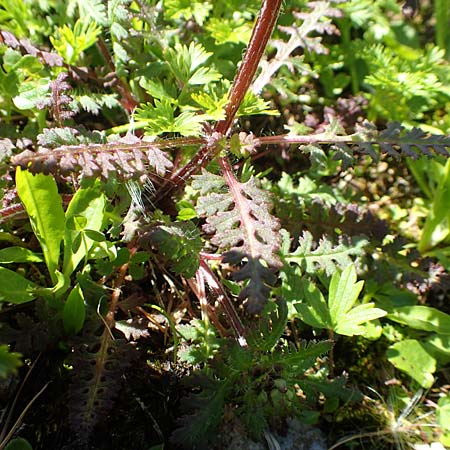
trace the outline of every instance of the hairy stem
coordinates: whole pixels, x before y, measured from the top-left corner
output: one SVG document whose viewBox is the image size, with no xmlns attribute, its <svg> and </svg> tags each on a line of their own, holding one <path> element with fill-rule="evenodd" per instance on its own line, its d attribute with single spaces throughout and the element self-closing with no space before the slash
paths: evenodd
<svg viewBox="0 0 450 450">
<path fill-rule="evenodd" d="M 228 133 L 235 116 L 244 97 L 249 88 L 257 69 L 262 56 L 275 25 L 282 2 L 282 0 L 264 0 L 257 19 L 247 48 L 231 89 L 227 105 L 225 109 L 225 119 L 217 122 L 214 131 L 224 134 Z"/>
<path fill-rule="evenodd" d="M 249 88 L 257 69 L 258 65 L 275 25 L 282 2 L 282 0 L 263 0 L 263 2 L 252 33 L 249 44 L 245 53 L 241 64 L 235 77 L 225 109 L 225 119 L 217 122 L 212 133 L 207 141 L 199 150 L 192 160 L 177 172 L 171 179 L 172 183 L 165 184 L 160 191 L 156 199 L 156 203 L 172 195 L 174 191 L 180 189 L 192 175 L 197 173 L 217 156 L 222 147 L 217 142 L 218 138 L 228 133 L 232 123 L 245 94 Z"/>
</svg>

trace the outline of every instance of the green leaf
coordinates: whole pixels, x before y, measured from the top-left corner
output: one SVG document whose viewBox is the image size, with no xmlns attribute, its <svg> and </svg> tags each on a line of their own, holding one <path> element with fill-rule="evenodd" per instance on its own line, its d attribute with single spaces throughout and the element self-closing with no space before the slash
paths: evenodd
<svg viewBox="0 0 450 450">
<path fill-rule="evenodd" d="M 20 110 L 24 110 L 31 109 L 35 108 L 38 102 L 43 100 L 49 91 L 50 81 L 48 78 L 42 78 L 38 80 L 24 82 L 19 85 L 19 94 L 13 98 L 13 102 L 16 107 Z"/>
<path fill-rule="evenodd" d="M 441 442 L 447 445 L 450 441 L 450 395 L 447 394 L 446 396 L 440 398 L 438 402 L 438 406 L 436 411 L 436 415 L 438 423 L 443 432 L 443 440 L 441 437 Z M 446 443 L 443 442 L 444 439 Z"/>
<path fill-rule="evenodd" d="M 43 262 L 43 257 L 23 247 L 8 247 L 0 250 L 0 264 L 18 263 L 31 262 Z"/>
<path fill-rule="evenodd" d="M 48 288 L 36 287 L 35 292 L 36 296 L 40 296 L 52 298 L 60 296 L 66 292 L 70 286 L 70 277 L 63 275 L 58 269 L 55 273 L 56 282 L 55 282 L 54 286 Z"/>
<path fill-rule="evenodd" d="M 270 109 L 270 103 L 255 95 L 253 92 L 249 91 L 246 94 L 240 106 L 236 115 L 238 117 L 243 116 L 263 114 L 268 115 L 279 115 L 279 111 Z"/>
<path fill-rule="evenodd" d="M 15 272 L 0 266 L 0 302 L 8 302 L 16 304 L 26 303 L 32 300 L 36 297 L 34 290 L 36 286 L 35 284 Z"/>
<path fill-rule="evenodd" d="M 298 312 L 301 320 L 311 326 L 317 328 L 321 328 L 332 329 L 332 324 L 327 303 L 319 289 L 309 280 L 305 279 L 303 283 L 304 296 L 307 303 L 296 303 L 295 308 Z"/>
<path fill-rule="evenodd" d="M 392 320 L 415 329 L 434 332 L 445 335 L 450 335 L 450 315 L 447 314 L 435 308 L 419 305 L 414 306 L 407 306 L 395 308 L 387 317 Z"/>
<path fill-rule="evenodd" d="M 101 32 L 101 28 L 97 26 L 96 22 L 91 20 L 86 14 L 82 19 L 78 19 L 72 28 L 66 25 L 57 28 L 55 36 L 50 36 L 50 40 L 52 44 L 57 51 L 64 59 L 67 64 L 76 64 L 78 61 L 83 51 L 94 45 L 98 37 Z"/>
<path fill-rule="evenodd" d="M 398 342 L 389 347 L 386 354 L 389 361 L 398 369 L 406 373 L 423 387 L 427 389 L 433 385 L 434 381 L 433 373 L 436 371 L 436 361 L 417 340 L 411 339 L 407 339 L 400 342 Z"/>
<path fill-rule="evenodd" d="M 74 271 L 82 259 L 89 253 L 95 242 L 105 241 L 103 234 L 99 233 L 102 227 L 106 200 L 104 195 L 98 186 L 88 188 L 80 189 L 75 193 L 66 211 L 66 227 L 64 235 L 64 255 L 63 272 L 67 277 Z"/>
<path fill-rule="evenodd" d="M 357 282 L 356 271 L 353 265 L 349 265 L 342 273 L 336 271 L 332 278 L 329 289 L 328 305 L 320 291 L 311 281 L 303 280 L 304 297 L 305 301 L 294 305 L 298 313 L 299 318 L 304 322 L 316 328 L 325 328 L 333 331 L 339 334 L 349 336 L 365 334 L 367 331 L 363 324 L 386 315 L 386 311 L 374 307 L 374 303 L 365 303 L 354 307 L 363 286 L 363 281 Z"/>
<path fill-rule="evenodd" d="M 18 194 L 28 214 L 32 228 L 42 248 L 44 256 L 52 280 L 55 284 L 57 280 L 55 273 L 58 266 L 60 250 L 60 245 L 64 234 L 65 222 L 61 199 L 59 195 L 55 180 L 51 176 L 40 174 L 32 175 L 30 172 L 21 170 L 19 166 L 16 171 L 16 185 Z"/>
<path fill-rule="evenodd" d="M 177 96 L 177 90 L 175 86 L 171 83 L 167 82 L 166 80 L 152 79 L 141 78 L 139 83 L 141 87 L 145 89 L 152 97 L 160 100 L 165 99 L 175 99 Z"/>
<path fill-rule="evenodd" d="M 202 243 L 199 232 L 192 222 L 185 221 L 171 224 L 167 226 L 159 226 L 151 233 L 151 240 L 158 248 L 163 255 L 169 259 L 173 270 L 177 273 L 181 273 L 188 278 L 193 277 L 199 265 L 199 253 L 202 247 Z"/>
<path fill-rule="evenodd" d="M 335 272 L 337 268 L 344 268 L 352 264 L 352 256 L 356 257 L 364 253 L 364 247 L 368 244 L 367 240 L 355 236 L 349 244 L 342 242 L 336 245 L 324 236 L 319 242 L 317 247 L 314 249 L 314 242 L 312 234 L 308 231 L 304 231 L 302 236 L 299 239 L 299 246 L 291 253 L 286 252 L 284 257 L 287 262 L 292 262 L 299 265 L 303 272 L 310 274 L 316 273 L 318 268 L 323 269 L 329 277 Z"/>
<path fill-rule="evenodd" d="M 448 206 L 450 203 L 450 160 L 448 160 L 445 166 L 444 172 L 441 176 L 439 183 L 433 196 L 432 202 L 429 213 L 427 216 L 418 247 L 419 251 L 423 253 L 435 246 L 447 238 L 450 233 L 450 214 Z"/>
<path fill-rule="evenodd" d="M 210 120 L 215 120 L 217 121 L 223 119 L 225 115 L 224 109 L 228 101 L 228 94 L 224 93 L 220 98 L 214 91 L 210 94 L 205 92 L 200 92 L 196 93 L 192 93 L 191 97 L 197 104 L 201 106 L 204 114 L 204 118 Z"/>
<path fill-rule="evenodd" d="M 359 305 L 353 308 L 342 317 L 341 318 L 334 330 L 338 334 L 350 336 L 363 334 L 366 332 L 366 328 L 361 325 L 386 315 L 386 311 L 374 307 L 374 303 L 368 303 Z"/>
<path fill-rule="evenodd" d="M 164 133 L 178 133 L 184 136 L 198 136 L 201 134 L 203 117 L 192 112 L 185 111 L 176 116 L 176 107 L 172 105 L 169 99 L 165 98 L 160 101 L 156 99 L 153 105 L 149 103 L 142 105 L 136 111 L 135 119 L 139 123 L 147 123 L 146 132 L 151 135 L 158 135 Z"/>
<path fill-rule="evenodd" d="M 198 24 L 202 26 L 210 11 L 214 6 L 208 2 L 196 0 L 165 0 L 163 10 L 166 18 L 177 20 L 183 18 L 187 21 L 193 17 Z"/>
<path fill-rule="evenodd" d="M 22 438 L 16 438 L 11 441 L 8 444 L 5 448 L 5 450 L 32 450 L 32 446 L 31 445 L 26 439 Z"/>
<path fill-rule="evenodd" d="M 342 273 L 335 272 L 330 283 L 328 304 L 329 302 L 330 315 L 333 325 L 336 326 L 339 324 L 339 320 L 350 310 L 357 300 L 364 283 L 363 281 L 356 282 L 357 278 L 356 271 L 353 265 L 349 265 Z"/>
<path fill-rule="evenodd" d="M 86 310 L 83 293 L 78 283 L 72 290 L 69 295 L 65 303 L 63 311 L 63 318 L 64 328 L 67 333 L 72 334 L 76 334 L 82 329 L 85 319 L 86 314 Z"/>
<path fill-rule="evenodd" d="M 0 345 L 0 380 L 5 378 L 11 374 L 16 373 L 17 369 L 22 365 L 21 354 L 13 352 L 9 352 L 8 345 Z"/>
<path fill-rule="evenodd" d="M 210 82 L 219 80 L 221 76 L 216 70 L 210 67 L 201 67 L 208 59 L 213 54 L 210 52 L 206 52 L 202 45 L 191 42 L 189 46 L 177 44 L 174 49 L 168 48 L 166 52 L 165 58 L 171 70 L 177 79 L 184 84 L 195 85 L 202 85 Z"/>
<path fill-rule="evenodd" d="M 424 347 L 432 356 L 436 358 L 440 365 L 447 365 L 450 361 L 450 335 L 446 335 L 433 333 L 421 342 L 424 346 Z"/>
<path fill-rule="evenodd" d="M 278 363 L 288 367 L 291 371 L 292 368 L 299 368 L 299 370 L 305 370 L 311 366 L 311 360 L 315 360 L 317 357 L 321 356 L 329 351 L 333 346 L 332 342 L 328 341 L 322 341 L 317 343 L 311 344 L 305 349 L 301 349 L 288 355 L 282 355 L 280 352 L 279 356 Z"/>
</svg>

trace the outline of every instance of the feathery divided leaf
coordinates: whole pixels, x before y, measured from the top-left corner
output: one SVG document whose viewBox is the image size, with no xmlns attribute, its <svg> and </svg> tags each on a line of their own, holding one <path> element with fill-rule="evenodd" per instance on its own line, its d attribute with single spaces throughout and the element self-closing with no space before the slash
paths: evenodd
<svg viewBox="0 0 450 450">
<path fill-rule="evenodd" d="M 32 44 L 30 40 L 26 39 L 19 39 L 14 36 L 11 32 L 2 30 L 0 33 L 0 43 L 3 43 L 9 47 L 13 49 L 18 49 L 24 55 L 28 54 L 37 57 L 43 61 L 43 62 L 51 67 L 56 66 L 62 66 L 64 62 L 63 58 L 54 52 L 41 51 Z"/>
<path fill-rule="evenodd" d="M 331 22 L 330 17 L 340 17 L 343 13 L 336 8 L 331 7 L 331 2 L 327 1 L 316 1 L 307 3 L 311 7 L 310 11 L 299 13 L 294 13 L 295 18 L 302 24 L 295 24 L 291 26 L 279 26 L 279 29 L 290 36 L 287 42 L 280 40 L 274 40 L 270 43 L 277 49 L 275 56 L 269 61 L 261 60 L 261 73 L 252 86 L 253 92 L 257 93 L 261 91 L 265 85 L 269 83 L 271 78 L 279 69 L 282 65 L 287 65 L 292 72 L 296 64 L 292 55 L 294 51 L 300 47 L 310 52 L 321 53 L 327 53 L 328 49 L 321 44 L 322 38 L 316 34 L 339 34 L 339 30 Z M 314 37 L 309 36 L 314 33 Z"/>
<path fill-rule="evenodd" d="M 117 395 L 121 377 L 136 355 L 133 348 L 120 339 L 113 339 L 110 330 L 105 328 L 101 322 L 91 320 L 85 326 L 81 337 L 76 338 L 77 344 L 74 351 L 70 357 L 70 363 L 74 366 L 73 377 L 73 382 L 70 387 L 69 393 L 70 399 L 70 406 L 69 421 L 72 428 L 81 432 L 81 440 L 88 441 L 90 433 L 101 416 L 111 408 Z M 103 327 L 103 333 L 99 334 Z"/>
<path fill-rule="evenodd" d="M 361 237 L 353 237 L 346 242 L 343 239 L 337 246 L 325 237 L 321 238 L 316 247 L 312 234 L 308 231 L 304 231 L 303 236 L 299 238 L 299 245 L 294 252 L 283 255 L 285 261 L 289 263 L 292 262 L 299 265 L 304 273 L 314 274 L 319 269 L 323 269 L 327 275 L 331 275 L 335 272 L 337 268 L 343 268 L 352 263 L 352 257 L 362 256 L 364 252 L 364 247 L 368 244 L 367 240 Z"/>
<path fill-rule="evenodd" d="M 230 249 L 253 258 L 261 258 L 271 266 L 280 267 L 280 262 L 276 253 L 280 247 L 279 222 L 269 212 L 270 207 L 268 194 L 258 187 L 255 178 L 250 178 L 246 183 L 235 182 L 228 193 L 225 179 L 220 176 L 211 174 L 204 170 L 201 175 L 195 176 L 192 185 L 194 189 L 200 190 L 200 196 L 197 203 L 197 214 L 206 216 L 205 232 L 212 235 L 211 242 L 223 249 Z"/>
<path fill-rule="evenodd" d="M 113 174 L 120 180 L 136 179 L 147 173 L 149 168 L 162 177 L 172 166 L 171 161 L 167 158 L 166 154 L 155 145 L 141 141 L 137 138 L 125 137 L 121 141 L 104 144 L 73 145 L 65 145 L 51 150 L 47 148 L 40 149 L 37 153 L 27 150 L 13 157 L 12 164 L 29 170 L 34 173 L 60 173 L 64 175 L 72 173 L 77 173 L 87 178 L 100 177 L 107 180 Z"/>
<path fill-rule="evenodd" d="M 230 381 L 223 381 L 213 380 L 203 376 L 196 376 L 191 380 L 203 389 L 201 392 L 196 394 L 192 393 L 184 399 L 182 406 L 187 414 L 190 409 L 194 411 L 181 417 L 177 422 L 178 426 L 172 435 L 171 439 L 174 443 L 178 444 L 187 449 L 198 448 L 208 448 L 207 443 L 212 439 L 217 428 L 223 416 L 226 396 L 230 388 Z"/>
<path fill-rule="evenodd" d="M 241 291 L 238 297 L 241 301 L 247 299 L 246 308 L 250 314 L 255 314 L 261 312 L 270 294 L 270 286 L 274 284 L 276 280 L 276 276 L 265 266 L 261 264 L 260 260 L 256 258 L 252 258 L 245 254 L 235 251 L 229 251 L 224 254 L 223 262 L 235 265 L 242 263 L 242 267 L 230 276 L 235 281 L 240 281 L 249 280 L 247 284 Z"/>
<path fill-rule="evenodd" d="M 188 278 L 193 277 L 199 266 L 199 253 L 202 247 L 202 241 L 200 237 L 199 232 L 192 222 L 180 222 L 169 225 L 161 225 L 156 227 L 156 229 L 150 232 L 149 239 L 152 244 L 156 245 L 163 255 L 168 258 L 173 270 L 179 274 L 181 273 Z M 144 234 L 143 239 L 146 239 Z"/>
<path fill-rule="evenodd" d="M 224 178 L 207 172 L 203 170 L 202 174 L 194 177 L 193 188 L 200 190 L 200 196 L 197 203 L 197 212 L 206 217 L 206 223 L 203 228 L 206 233 L 212 234 L 211 242 L 221 248 L 230 250 L 225 256 L 224 261 L 234 264 L 245 263 L 241 269 L 233 274 L 234 279 L 240 281 L 249 279 L 250 281 L 240 294 L 241 299 L 248 298 L 247 305 L 249 312 L 256 313 L 261 311 L 270 292 L 267 285 L 274 282 L 274 277 L 272 273 L 260 260 L 264 260 L 268 265 L 276 268 L 280 267 L 280 261 L 277 254 L 280 244 L 279 221 L 269 213 L 269 200 L 267 194 L 258 187 L 254 178 L 250 178 L 247 182 L 241 183 L 230 176 L 228 188 Z M 230 191 L 226 192 L 229 187 Z"/>
<path fill-rule="evenodd" d="M 397 122 L 392 122 L 388 124 L 386 129 L 379 131 L 371 124 L 367 122 L 361 126 L 357 126 L 357 130 L 353 135 L 345 137 L 337 137 L 335 145 L 338 151 L 336 158 L 343 160 L 345 166 L 353 161 L 353 147 L 362 153 L 367 154 L 377 161 L 379 153 L 384 153 L 395 158 L 402 156 L 409 157 L 415 160 L 422 156 L 430 157 L 435 153 L 446 156 L 450 155 L 446 148 L 450 146 L 450 136 L 429 134 L 418 128 L 407 130 Z"/>
</svg>

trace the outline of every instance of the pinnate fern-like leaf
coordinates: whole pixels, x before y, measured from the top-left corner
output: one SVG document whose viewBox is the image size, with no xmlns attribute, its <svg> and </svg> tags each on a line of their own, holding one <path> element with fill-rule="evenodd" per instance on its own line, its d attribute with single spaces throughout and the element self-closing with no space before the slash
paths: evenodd
<svg viewBox="0 0 450 450">
<path fill-rule="evenodd" d="M 335 272 L 337 268 L 343 268 L 352 263 L 352 257 L 356 257 L 363 254 L 365 245 L 367 245 L 367 240 L 360 237 L 354 237 L 347 242 L 342 239 L 339 244 L 335 245 L 324 236 L 316 246 L 312 234 L 308 231 L 304 231 L 303 236 L 299 238 L 299 245 L 294 252 L 285 255 L 284 257 L 287 262 L 292 262 L 298 264 L 305 273 L 313 274 L 319 269 L 323 269 L 327 275 L 331 275 Z"/>
<path fill-rule="evenodd" d="M 267 194 L 257 186 L 255 178 L 251 178 L 245 183 L 236 182 L 232 189 L 228 192 L 225 179 L 220 176 L 211 174 L 204 170 L 202 174 L 194 177 L 193 187 L 200 190 L 201 194 L 197 203 L 197 212 L 207 217 L 204 232 L 213 234 L 211 242 L 220 248 L 236 251 L 254 258 L 261 258 L 266 261 L 269 266 L 280 267 L 280 262 L 276 253 L 280 245 L 280 238 L 277 232 L 280 226 L 278 220 L 269 213 L 269 199 Z"/>
<path fill-rule="evenodd" d="M 300 47 L 312 53 L 327 53 L 327 48 L 321 43 L 323 34 L 339 34 L 338 30 L 331 22 L 331 17 L 340 17 L 343 13 L 338 9 L 332 7 L 330 1 L 317 1 L 313 2 L 309 2 L 310 11 L 299 13 L 294 12 L 293 15 L 298 23 L 291 26 L 279 26 L 280 30 L 289 35 L 289 41 L 275 40 L 270 42 L 276 49 L 276 55 L 269 61 L 261 60 L 261 73 L 258 77 L 253 85 L 253 92 L 259 93 L 281 66 L 286 65 L 292 71 L 294 71 L 295 63 L 292 54 Z"/>
<path fill-rule="evenodd" d="M 32 44 L 30 40 L 26 39 L 19 39 L 10 32 L 8 31 L 0 31 L 0 43 L 3 43 L 12 49 L 16 49 L 20 51 L 23 55 L 28 54 L 40 58 L 43 62 L 51 67 L 56 66 L 61 66 L 65 63 L 61 56 L 54 52 L 43 51 L 37 48 Z"/>
<path fill-rule="evenodd" d="M 247 182 L 241 183 L 229 176 L 228 184 L 224 177 L 211 174 L 204 170 L 202 174 L 194 177 L 193 188 L 200 190 L 200 196 L 197 203 L 197 213 L 206 217 L 206 223 L 203 228 L 206 233 L 212 234 L 211 242 L 220 248 L 230 250 L 225 254 L 224 261 L 233 264 L 242 264 L 241 269 L 233 274 L 233 278 L 238 281 L 249 280 L 248 285 L 241 291 L 240 300 L 247 298 L 247 308 L 250 313 L 257 313 L 261 311 L 270 292 L 268 285 L 274 282 L 274 275 L 264 263 L 274 268 L 280 267 L 280 261 L 277 252 L 280 246 L 279 221 L 269 213 L 269 199 L 266 193 L 258 187 L 254 178 L 250 178 Z"/>
<path fill-rule="evenodd" d="M 357 131 L 353 135 L 336 137 L 335 144 L 338 151 L 337 158 L 342 159 L 347 166 L 353 161 L 353 150 L 355 149 L 363 154 L 367 154 L 375 160 L 379 159 L 379 154 L 387 154 L 397 159 L 403 156 L 411 158 L 415 160 L 422 156 L 432 157 L 434 153 L 446 156 L 450 155 L 447 149 L 450 145 L 450 136 L 429 134 L 418 128 L 407 130 L 397 122 L 393 122 L 388 124 L 386 129 L 379 131 L 371 124 L 367 122 L 361 126 L 357 127 Z M 329 141 L 332 143 L 333 139 Z"/>
<path fill-rule="evenodd" d="M 27 150 L 13 157 L 12 164 L 27 169 L 34 173 L 59 173 L 65 175 L 72 173 L 78 173 L 86 178 L 100 177 L 107 180 L 113 174 L 120 180 L 136 179 L 147 173 L 148 168 L 161 177 L 172 167 L 171 161 L 167 158 L 166 154 L 155 145 L 141 141 L 137 138 L 127 137 L 119 141 L 105 144 L 73 145 L 64 145 L 51 150 L 45 147 L 36 152 Z"/>
<path fill-rule="evenodd" d="M 74 353 L 70 356 L 70 363 L 74 366 L 73 377 L 73 382 L 70 387 L 69 393 L 70 401 L 69 422 L 71 427 L 80 433 L 80 440 L 87 441 L 92 430 L 103 414 L 113 406 L 114 399 L 118 393 L 119 384 L 122 376 L 136 355 L 133 348 L 120 339 L 113 339 L 110 330 L 105 328 L 102 323 L 95 320 L 84 327 L 82 336 L 78 340 Z M 97 336 L 102 327 L 104 332 Z"/>
<path fill-rule="evenodd" d="M 208 448 L 207 443 L 212 440 L 215 432 L 223 416 L 225 403 L 225 398 L 230 388 L 230 382 L 215 380 L 199 375 L 195 375 L 185 382 L 201 388 L 201 392 L 197 393 L 192 393 L 183 399 L 182 404 L 182 409 L 186 414 L 176 421 L 178 426 L 172 434 L 171 441 L 185 449 L 200 448 Z"/>
<path fill-rule="evenodd" d="M 202 242 L 200 238 L 199 232 L 192 222 L 179 222 L 169 225 L 163 225 L 157 226 L 154 230 L 149 233 L 148 237 L 151 243 L 157 246 L 161 253 L 169 259 L 172 269 L 179 274 L 181 273 L 188 278 L 193 277 L 199 265 L 199 253 L 202 247 Z M 144 241 L 147 238 L 143 236 Z"/>
<path fill-rule="evenodd" d="M 255 314 L 260 312 L 270 294 L 270 285 L 275 284 L 276 278 L 273 272 L 263 265 L 258 258 L 252 258 L 245 254 L 235 251 L 231 251 L 224 254 L 223 262 L 233 264 L 243 263 L 242 268 L 232 274 L 232 280 L 239 281 L 249 280 L 247 284 L 242 290 L 239 295 L 240 300 L 248 299 L 246 305 L 248 313 Z"/>
</svg>

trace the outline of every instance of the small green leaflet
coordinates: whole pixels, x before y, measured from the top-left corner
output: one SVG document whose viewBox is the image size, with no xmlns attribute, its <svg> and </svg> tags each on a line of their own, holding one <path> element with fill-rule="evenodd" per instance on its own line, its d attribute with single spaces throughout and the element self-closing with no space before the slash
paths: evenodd
<svg viewBox="0 0 450 450">
<path fill-rule="evenodd" d="M 17 246 L 9 247 L 0 250 L 0 264 L 20 263 L 29 262 L 43 262 L 43 259 L 41 255 L 37 254 L 26 248 Z"/>
<path fill-rule="evenodd" d="M 72 290 L 69 295 L 65 303 L 63 311 L 63 318 L 64 328 L 67 333 L 71 333 L 75 334 L 80 331 L 83 326 L 85 319 L 86 314 L 86 310 L 83 293 L 78 283 Z"/>
<path fill-rule="evenodd" d="M 64 236 L 64 256 L 63 271 L 66 276 L 70 276 L 82 259 L 91 249 L 97 239 L 94 232 L 99 232 L 102 227 L 104 216 L 104 211 L 106 200 L 98 185 L 97 186 L 78 190 L 74 195 L 68 207 L 65 215 L 66 219 L 66 224 Z M 78 237 L 79 245 L 75 245 Z"/>
<path fill-rule="evenodd" d="M 374 307 L 374 303 L 370 303 L 355 305 L 364 283 L 363 281 L 357 282 L 356 270 L 353 265 L 349 265 L 341 274 L 338 270 L 334 273 L 330 283 L 328 301 L 326 302 L 323 295 L 317 287 L 311 281 L 306 281 L 304 285 L 304 292 L 305 302 L 294 304 L 301 320 L 310 325 L 316 328 L 323 328 L 331 330 L 338 334 L 350 336 L 364 334 L 365 330 L 362 324 L 376 319 L 386 315 L 386 311 Z"/>
</svg>

